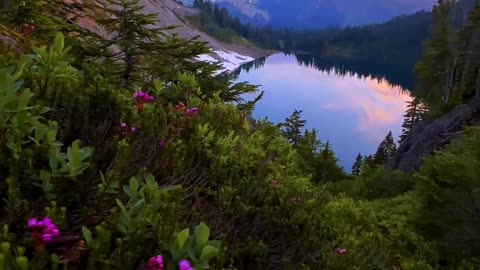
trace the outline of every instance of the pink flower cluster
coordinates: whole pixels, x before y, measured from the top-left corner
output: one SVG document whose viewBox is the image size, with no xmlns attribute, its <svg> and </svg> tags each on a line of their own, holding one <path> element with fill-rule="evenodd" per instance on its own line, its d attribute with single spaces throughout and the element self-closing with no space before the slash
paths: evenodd
<svg viewBox="0 0 480 270">
<path fill-rule="evenodd" d="M 347 249 L 343 248 L 336 248 L 334 252 L 335 252 L 335 254 L 339 255 L 343 255 L 347 254 Z"/>
<path fill-rule="evenodd" d="M 30 218 L 28 221 L 28 227 L 32 230 L 32 235 L 33 245 L 36 247 L 42 247 L 46 244 L 52 241 L 52 240 L 60 235 L 60 232 L 57 227 L 50 218 L 46 217 L 40 221 L 35 218 Z"/>
<path fill-rule="evenodd" d="M 292 202 L 296 204 L 301 204 L 303 202 L 303 198 L 301 197 L 294 197 L 293 199 L 292 197 Z"/>
<path fill-rule="evenodd" d="M 130 127 L 125 123 L 121 123 L 122 132 L 121 132 L 123 136 L 124 136 L 129 139 L 136 133 L 137 130 L 134 126 Z"/>
<path fill-rule="evenodd" d="M 189 261 L 184 259 L 185 260 L 181 260 L 179 264 L 179 270 L 194 270 L 194 268 L 190 265 Z"/>
<path fill-rule="evenodd" d="M 197 107 L 192 107 L 194 108 L 187 109 L 186 113 L 184 113 L 188 116 L 194 116 L 198 115 L 199 112 Z"/>
<path fill-rule="evenodd" d="M 181 102 L 175 107 L 175 111 L 179 112 L 183 112 L 186 108 L 185 104 L 182 102 Z"/>
<path fill-rule="evenodd" d="M 23 36 L 27 38 L 30 37 L 35 29 L 35 26 L 31 24 L 27 23 L 26 22 L 23 26 L 22 33 Z"/>
<path fill-rule="evenodd" d="M 163 258 L 161 255 L 157 255 L 159 256 L 151 257 L 147 263 L 147 270 L 163 270 L 164 268 L 164 263 Z"/>
<path fill-rule="evenodd" d="M 185 113 L 185 115 L 190 116 L 197 116 L 199 113 L 199 109 L 196 107 L 189 108 L 187 109 L 186 105 L 182 102 L 181 102 L 176 106 L 175 107 L 175 111 Z"/>
<path fill-rule="evenodd" d="M 272 185 L 274 187 L 278 187 L 280 184 L 281 183 L 277 180 L 272 180 L 271 186 Z"/>
<path fill-rule="evenodd" d="M 136 101 L 137 110 L 140 112 L 144 110 L 144 105 L 153 101 L 155 99 L 147 93 L 140 90 L 134 93 L 133 97 Z"/>
<path fill-rule="evenodd" d="M 157 255 L 159 256 L 152 257 L 148 260 L 146 269 L 149 270 L 163 270 L 164 268 L 164 261 L 162 256 L 161 255 Z M 179 270 L 196 270 L 191 266 L 189 261 L 185 259 L 184 259 L 179 262 Z"/>
</svg>

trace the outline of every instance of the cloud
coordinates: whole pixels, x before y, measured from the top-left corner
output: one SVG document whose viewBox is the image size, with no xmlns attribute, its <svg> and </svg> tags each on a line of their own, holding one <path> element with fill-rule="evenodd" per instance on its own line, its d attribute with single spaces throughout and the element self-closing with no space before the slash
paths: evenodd
<svg viewBox="0 0 480 270">
<path fill-rule="evenodd" d="M 371 77 L 363 78 L 358 78 L 352 75 L 343 77 L 333 72 L 329 74 L 316 69 L 298 65 L 294 57 L 272 56 L 260 72 L 249 74 L 248 78 L 242 78 L 264 86 L 261 90 L 267 90 L 265 99 L 262 104 L 264 111 L 288 113 L 294 108 L 304 110 L 305 115 L 309 115 L 309 118 L 321 118 L 334 117 L 336 125 L 349 125 L 348 129 L 355 133 L 370 144 L 378 144 L 391 129 L 396 134 L 400 129 L 406 107 L 406 101 L 410 100 L 410 96 L 402 91 L 399 87 L 393 87 L 386 81 L 380 81 Z M 330 127 L 318 127 L 322 130 Z"/>
</svg>

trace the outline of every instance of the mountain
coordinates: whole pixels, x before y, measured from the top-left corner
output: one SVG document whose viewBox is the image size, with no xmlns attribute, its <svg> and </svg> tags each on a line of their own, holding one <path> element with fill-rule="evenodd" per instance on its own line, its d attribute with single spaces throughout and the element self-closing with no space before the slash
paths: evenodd
<svg viewBox="0 0 480 270">
<path fill-rule="evenodd" d="M 362 25 L 381 22 L 392 18 L 401 15 L 414 13 L 420 10 L 429 10 L 437 0 L 391 0 L 387 1 L 379 0 L 300 0 L 293 1 L 279 0 L 213 0 L 212 1 L 226 7 L 231 14 L 242 14 L 241 18 L 250 18 L 250 23 L 256 24 L 260 21 L 265 20 L 268 25 L 275 27 L 304 28 L 308 29 L 315 28 L 340 27 L 356 25 Z"/>
</svg>

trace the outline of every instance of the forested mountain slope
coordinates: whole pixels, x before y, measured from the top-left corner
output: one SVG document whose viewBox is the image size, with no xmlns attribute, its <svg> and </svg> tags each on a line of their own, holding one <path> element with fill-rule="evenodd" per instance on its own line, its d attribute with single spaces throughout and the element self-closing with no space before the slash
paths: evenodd
<svg viewBox="0 0 480 270">
<path fill-rule="evenodd" d="M 260 26 L 267 25 L 276 28 L 309 29 L 323 29 L 331 27 L 340 27 L 364 25 L 376 23 L 380 23 L 401 15 L 411 14 L 421 10 L 430 10 L 435 1 L 431 0 L 388 1 L 366 0 L 351 1 L 345 0 L 330 1 L 324 0 L 300 0 L 294 1 L 272 0 L 218 0 L 213 2 L 217 3 L 226 8 L 233 14 L 241 14 L 244 22 Z M 192 3 L 193 1 L 184 0 L 185 3 Z"/>
</svg>

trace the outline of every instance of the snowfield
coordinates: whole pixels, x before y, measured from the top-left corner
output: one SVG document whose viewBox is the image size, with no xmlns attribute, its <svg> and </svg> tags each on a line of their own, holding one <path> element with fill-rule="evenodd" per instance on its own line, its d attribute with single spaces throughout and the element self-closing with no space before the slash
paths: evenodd
<svg viewBox="0 0 480 270">
<path fill-rule="evenodd" d="M 227 71 L 230 72 L 236 69 L 243 64 L 255 60 L 254 58 L 247 56 L 241 55 L 232 51 L 226 51 L 228 52 L 218 50 L 214 50 L 211 54 L 205 54 L 199 55 L 196 59 L 199 61 L 204 61 L 213 63 L 220 62 L 223 68 L 219 73 Z"/>
</svg>

